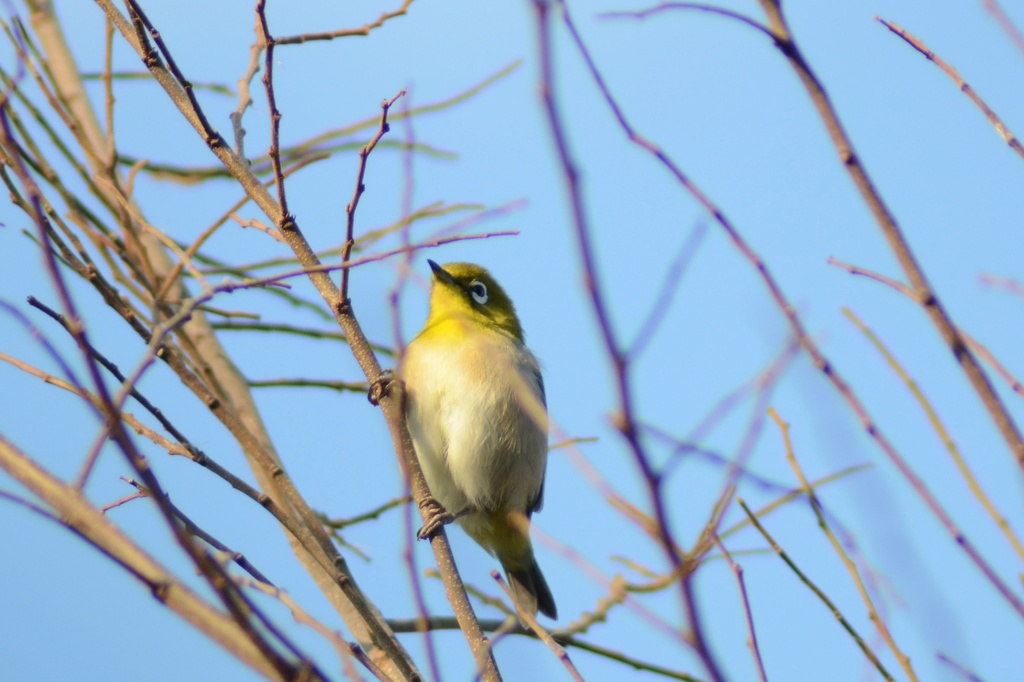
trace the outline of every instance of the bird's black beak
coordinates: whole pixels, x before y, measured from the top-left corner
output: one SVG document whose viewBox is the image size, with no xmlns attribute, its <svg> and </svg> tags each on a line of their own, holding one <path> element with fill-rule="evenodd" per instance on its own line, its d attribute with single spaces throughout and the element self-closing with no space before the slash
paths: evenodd
<svg viewBox="0 0 1024 682">
<path fill-rule="evenodd" d="M 451 275 L 435 262 L 429 259 L 427 261 L 430 266 L 435 277 L 440 280 L 448 284 L 454 285 L 455 283 Z"/>
</svg>

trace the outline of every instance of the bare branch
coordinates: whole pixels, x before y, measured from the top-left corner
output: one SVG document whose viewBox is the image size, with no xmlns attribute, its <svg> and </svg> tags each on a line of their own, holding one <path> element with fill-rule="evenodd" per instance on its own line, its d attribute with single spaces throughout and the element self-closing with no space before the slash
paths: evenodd
<svg viewBox="0 0 1024 682">
<path fill-rule="evenodd" d="M 280 230 L 287 230 L 294 221 L 288 209 L 280 154 L 279 137 L 280 121 L 282 116 L 277 106 L 274 90 L 273 77 L 273 59 L 275 44 L 275 40 L 270 33 L 266 17 L 266 0 L 257 0 L 256 13 L 258 18 L 259 34 L 265 47 L 265 70 L 262 79 L 265 89 L 270 116 L 271 142 L 268 152 L 273 168 L 278 199 L 278 204 L 283 215 L 280 222 L 276 222 L 276 227 Z"/>
<path fill-rule="evenodd" d="M 793 572 L 801 582 L 805 584 L 825 605 L 883 677 L 890 682 L 894 680 L 882 663 L 833 602 L 818 586 L 805 575 L 762 525 L 754 514 L 747 506 L 744 500 L 736 498 L 739 504 L 747 515 L 751 522 L 762 535 L 774 551 Z"/>
<path fill-rule="evenodd" d="M 77 492 L 42 469 L 0 435 L 0 467 L 54 509 L 62 522 L 71 530 L 128 571 L 130 575 L 145 585 L 161 603 L 258 673 L 272 679 L 279 679 L 279 675 L 236 622 L 206 602 L 122 534 L 101 512 L 95 509 Z"/>
<path fill-rule="evenodd" d="M 768 17 L 776 45 L 789 62 L 801 80 L 822 120 L 839 156 L 841 162 L 859 191 L 906 275 L 917 297 L 952 354 L 960 366 L 1006 442 L 1019 467 L 1024 471 L 1024 438 L 978 362 L 967 346 L 927 278 L 903 233 L 860 160 L 823 86 L 804 57 L 790 30 L 778 0 L 758 0 Z"/>
<path fill-rule="evenodd" d="M 1024 55 L 1024 35 L 1014 24 L 996 0 L 982 0 L 985 7 L 994 17 L 1000 26 L 1012 40 L 1019 51 Z"/>
<path fill-rule="evenodd" d="M 843 313 L 863 333 L 882 355 L 893 370 L 908 388 L 925 413 L 933 429 L 939 437 L 969 489 L 997 526 L 1020 559 L 1024 562 L 1024 546 L 1011 527 L 1005 515 L 1000 512 L 983 489 L 931 403 L 918 385 L 876 334 L 848 308 L 844 308 Z"/>
<path fill-rule="evenodd" d="M 538 622 L 533 614 L 521 608 L 513 596 L 511 590 L 497 571 L 491 571 L 491 576 L 498 584 L 512 603 L 516 606 L 517 615 L 536 636 L 547 645 L 567 670 L 570 676 L 577 682 L 583 682 L 583 678 L 572 662 L 568 654 Z"/>
<path fill-rule="evenodd" d="M 837 538 L 826 520 L 822 505 L 816 493 L 810 486 L 796 458 L 790 435 L 790 425 L 782 420 L 774 409 L 770 408 L 768 413 L 778 426 L 784 442 L 787 460 L 794 471 L 806 495 L 819 526 L 828 539 L 834 550 L 842 562 L 857 588 L 859 594 L 867 609 L 869 618 L 900 664 L 909 680 L 916 682 L 918 678 L 907 655 L 899 648 L 887 626 L 880 616 L 861 577 L 856 565 Z"/>
<path fill-rule="evenodd" d="M 952 79 L 960 91 L 964 93 L 982 112 L 1002 139 L 1024 159 L 1024 146 L 1021 142 L 1009 129 L 1002 120 L 960 75 L 954 68 L 943 60 L 923 43 L 920 39 L 912 35 L 900 26 L 879 17 L 875 17 L 876 21 L 882 24 L 892 32 L 900 37 L 926 58 L 937 66 Z"/>
<path fill-rule="evenodd" d="M 743 570 L 734 560 L 731 554 L 718 536 L 714 534 L 713 539 L 716 546 L 722 554 L 728 564 L 736 579 L 745 616 L 748 634 L 747 644 L 753 657 L 760 682 L 768 682 L 756 636 L 751 608 L 743 575 Z"/>
<path fill-rule="evenodd" d="M 406 94 L 406 90 L 400 90 L 395 96 L 381 103 L 381 115 L 379 128 L 373 138 L 359 151 L 359 162 L 355 186 L 352 197 L 346 207 L 346 224 L 345 237 L 341 251 L 341 261 L 343 266 L 347 266 L 354 243 L 354 228 L 355 216 L 359 201 L 365 190 L 364 179 L 368 157 L 381 139 L 390 129 L 387 118 L 389 110 L 397 100 Z M 342 270 L 340 289 L 341 302 L 348 301 L 348 267 Z"/>
<path fill-rule="evenodd" d="M 750 17 L 738 12 L 715 6 L 701 3 L 683 2 L 666 2 L 646 9 L 632 12 L 611 12 L 599 14 L 598 18 L 624 18 L 645 19 L 651 16 L 672 10 L 689 10 L 722 16 L 746 25 L 770 36 L 770 31 L 767 27 Z"/>
<path fill-rule="evenodd" d="M 281 38 L 277 40 L 278 45 L 295 44 L 300 44 L 305 42 L 323 40 L 331 40 L 338 38 L 353 36 L 367 36 L 372 30 L 380 27 L 388 20 L 405 15 L 413 0 L 403 0 L 402 5 L 396 10 L 389 12 L 383 12 L 375 21 L 354 29 L 340 29 L 328 32 L 308 33 Z"/>
<path fill-rule="evenodd" d="M 1006 381 L 1014 392 L 1024 398 L 1024 385 L 983 345 L 961 328 L 959 330 L 965 341 L 975 353 L 991 365 L 994 370 Z M 859 275 L 886 285 L 896 290 L 917 304 L 921 303 L 910 288 L 904 284 L 893 279 L 872 271 L 840 261 L 831 256 L 827 262 L 843 269 L 853 275 Z"/>
</svg>

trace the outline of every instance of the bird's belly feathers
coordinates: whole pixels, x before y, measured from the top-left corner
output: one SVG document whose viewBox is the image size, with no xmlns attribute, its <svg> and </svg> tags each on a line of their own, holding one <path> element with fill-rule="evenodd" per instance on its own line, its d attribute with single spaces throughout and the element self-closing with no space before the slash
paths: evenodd
<svg viewBox="0 0 1024 682">
<path fill-rule="evenodd" d="M 409 425 L 415 448 L 432 494 L 453 514 L 466 510 L 527 512 L 535 502 L 543 482 L 547 451 L 547 422 L 536 360 L 529 351 L 503 337 L 488 335 L 484 339 L 444 345 L 442 349 L 428 339 L 419 339 L 409 347 L 402 372 L 409 392 Z"/>
</svg>

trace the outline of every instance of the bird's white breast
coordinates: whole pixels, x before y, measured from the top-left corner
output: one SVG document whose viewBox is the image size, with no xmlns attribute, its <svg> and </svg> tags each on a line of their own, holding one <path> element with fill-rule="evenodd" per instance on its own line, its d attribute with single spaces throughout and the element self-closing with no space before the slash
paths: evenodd
<svg viewBox="0 0 1024 682">
<path fill-rule="evenodd" d="M 547 450 L 547 421 L 537 362 L 530 351 L 510 337 L 497 332 L 487 331 L 464 336 L 457 344 L 445 338 L 419 337 L 410 345 L 404 358 L 402 373 L 408 392 L 408 416 L 411 435 L 431 492 L 450 511 L 456 514 L 466 509 L 526 511 L 539 492 L 543 481 Z"/>
</svg>

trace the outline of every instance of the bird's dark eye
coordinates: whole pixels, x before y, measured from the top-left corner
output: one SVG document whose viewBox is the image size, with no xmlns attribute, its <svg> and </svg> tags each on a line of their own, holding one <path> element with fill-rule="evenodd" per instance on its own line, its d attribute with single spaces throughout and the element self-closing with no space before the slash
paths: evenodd
<svg viewBox="0 0 1024 682">
<path fill-rule="evenodd" d="M 488 292 L 486 285 L 478 280 L 473 280 L 469 285 L 468 290 L 474 301 L 481 305 L 486 305 L 489 299 Z"/>
</svg>

